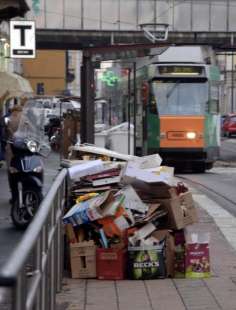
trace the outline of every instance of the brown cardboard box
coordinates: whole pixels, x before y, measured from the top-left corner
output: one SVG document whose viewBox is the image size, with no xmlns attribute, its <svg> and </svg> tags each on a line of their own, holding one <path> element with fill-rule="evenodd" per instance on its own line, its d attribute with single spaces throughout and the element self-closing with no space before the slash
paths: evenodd
<svg viewBox="0 0 236 310">
<path fill-rule="evenodd" d="M 177 278 L 185 278 L 185 237 L 184 230 L 174 231 L 174 241 L 175 249 L 174 268 L 174 277 Z"/>
<path fill-rule="evenodd" d="M 138 194 L 142 200 L 151 199 L 161 198 L 162 199 L 173 198 L 177 196 L 177 195 L 175 187 L 173 187 L 163 182 L 149 183 L 143 182 L 139 180 L 135 180 L 132 184 Z"/>
<path fill-rule="evenodd" d="M 157 199 L 156 202 L 160 203 L 168 212 L 168 221 L 169 223 L 167 225 L 169 229 L 181 229 L 184 227 L 183 212 L 182 208 L 181 207 L 180 201 L 178 197 L 174 198 L 166 199 Z"/>
<path fill-rule="evenodd" d="M 93 241 L 91 239 L 90 241 L 86 241 L 78 243 L 71 244 L 70 246 L 70 250 L 71 268 L 72 278 L 95 278 L 96 276 L 96 247 Z"/>
<path fill-rule="evenodd" d="M 183 212 L 184 217 L 183 220 L 184 226 L 190 225 L 194 223 L 198 222 L 198 218 L 197 211 L 195 207 L 193 198 L 192 197 L 192 193 L 188 191 L 189 192 L 181 193 L 179 196 L 180 201 Z"/>
<path fill-rule="evenodd" d="M 74 229 L 72 225 L 73 224 L 66 224 L 65 226 L 65 230 L 67 238 L 69 243 L 76 243 L 77 241 L 77 240 Z"/>
<path fill-rule="evenodd" d="M 168 234 L 166 241 L 166 276 L 169 277 L 173 278 L 175 274 L 175 270 L 174 266 L 175 262 L 175 246 L 174 237 L 170 234 Z"/>
<path fill-rule="evenodd" d="M 165 259 L 166 273 L 166 277 L 170 277 L 172 278 L 174 277 L 174 273 L 175 253 L 175 246 L 174 237 L 171 235 L 169 230 L 164 229 L 162 230 L 158 230 L 152 233 L 151 237 L 152 236 L 161 242 L 164 238 L 166 243 L 165 248 Z"/>
</svg>

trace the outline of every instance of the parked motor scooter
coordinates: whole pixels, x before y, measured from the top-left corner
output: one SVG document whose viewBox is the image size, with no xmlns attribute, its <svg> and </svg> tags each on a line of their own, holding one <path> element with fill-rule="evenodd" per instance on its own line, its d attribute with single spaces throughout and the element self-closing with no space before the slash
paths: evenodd
<svg viewBox="0 0 236 310">
<path fill-rule="evenodd" d="M 18 129 L 12 138 L 9 142 L 12 150 L 13 156 L 10 163 L 9 172 L 9 178 L 12 194 L 12 198 L 11 217 L 13 222 L 16 227 L 22 229 L 26 228 L 36 213 L 43 198 L 43 173 L 44 171 L 43 162 L 41 158 L 42 152 L 41 154 L 42 149 L 47 149 L 47 155 L 50 148 L 45 143 L 44 134 L 43 121 L 39 109 L 34 108 L 34 102 L 30 101 L 24 108 Z"/>
</svg>

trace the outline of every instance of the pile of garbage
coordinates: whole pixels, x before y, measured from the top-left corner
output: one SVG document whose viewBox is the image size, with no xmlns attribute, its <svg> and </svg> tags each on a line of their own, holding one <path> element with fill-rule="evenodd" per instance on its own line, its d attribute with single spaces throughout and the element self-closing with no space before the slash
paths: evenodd
<svg viewBox="0 0 236 310">
<path fill-rule="evenodd" d="M 185 185 L 175 181 L 173 168 L 161 165 L 161 158 L 157 154 L 138 158 L 134 156 L 129 161 L 103 161 L 99 159 L 78 162 L 68 169 L 71 181 L 70 192 L 70 207 L 65 213 L 63 218 L 69 249 L 71 274 L 73 278 L 124 279 L 153 279 L 169 277 L 206 277 L 210 276 L 209 253 L 209 239 L 199 242 L 196 236 L 190 233 L 186 239 L 186 227 L 197 222 L 197 213 L 191 193 Z"/>
</svg>

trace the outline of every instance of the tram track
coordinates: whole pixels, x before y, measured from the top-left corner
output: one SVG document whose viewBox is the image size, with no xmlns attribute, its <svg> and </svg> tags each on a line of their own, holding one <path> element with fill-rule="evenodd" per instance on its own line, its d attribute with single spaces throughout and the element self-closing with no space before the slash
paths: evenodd
<svg viewBox="0 0 236 310">
<path fill-rule="evenodd" d="M 191 179 L 191 177 L 187 177 L 182 175 L 177 174 L 179 175 L 175 175 L 176 177 L 189 185 L 197 190 L 199 194 L 204 194 L 213 200 L 218 204 L 220 205 L 234 216 L 236 216 L 236 201 L 231 199 L 227 197 L 227 193 L 222 193 L 201 182 L 194 180 Z"/>
</svg>

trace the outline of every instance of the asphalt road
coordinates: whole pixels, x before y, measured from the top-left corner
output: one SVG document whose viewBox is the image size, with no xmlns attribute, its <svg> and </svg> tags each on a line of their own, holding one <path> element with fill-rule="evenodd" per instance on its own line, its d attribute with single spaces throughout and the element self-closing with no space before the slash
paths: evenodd
<svg viewBox="0 0 236 310">
<path fill-rule="evenodd" d="M 234 164 L 236 164 L 236 136 L 233 137 L 229 139 L 225 138 L 222 139 L 221 143 L 220 160 L 227 162 L 231 162 Z"/>
<path fill-rule="evenodd" d="M 16 229 L 13 225 L 10 216 L 10 208 L 9 201 L 10 195 L 7 178 L 6 168 L 5 166 L 0 169 L 0 268 L 2 265 L 10 255 L 20 240 L 23 234 L 23 232 Z M 59 164 L 59 157 L 56 153 L 51 153 L 47 159 L 44 159 L 45 169 L 45 175 L 44 194 L 46 194 L 50 187 L 54 179 L 58 172 Z"/>
</svg>

